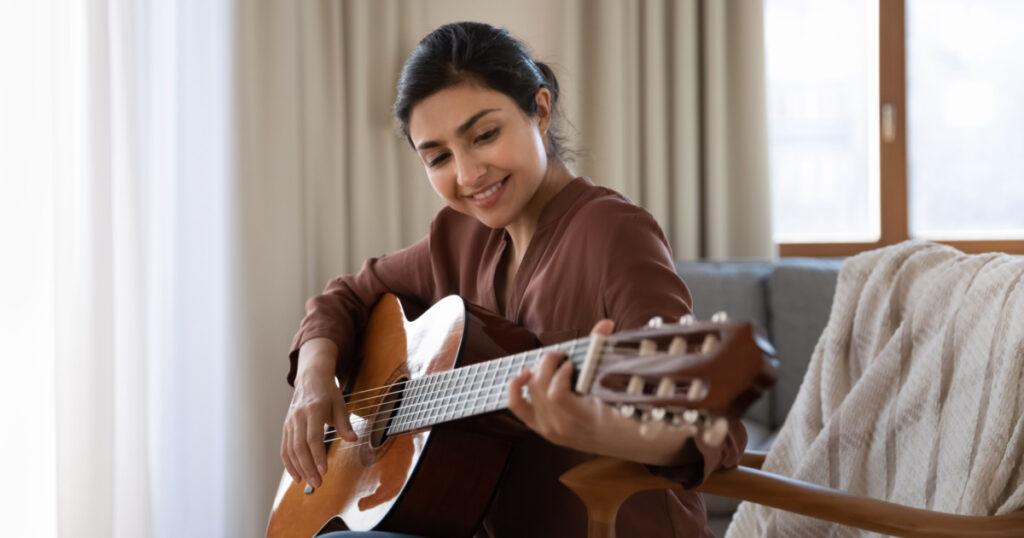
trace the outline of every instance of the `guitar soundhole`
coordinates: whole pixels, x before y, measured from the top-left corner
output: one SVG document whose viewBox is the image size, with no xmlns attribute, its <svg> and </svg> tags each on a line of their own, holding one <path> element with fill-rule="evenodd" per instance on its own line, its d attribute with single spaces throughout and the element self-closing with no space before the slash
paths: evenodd
<svg viewBox="0 0 1024 538">
<path fill-rule="evenodd" d="M 389 436 L 389 430 L 400 406 L 403 392 L 403 388 L 408 378 L 401 378 L 390 384 L 391 388 L 382 399 L 371 425 L 369 438 L 371 447 L 376 448 L 384 444 L 387 440 Z"/>
</svg>

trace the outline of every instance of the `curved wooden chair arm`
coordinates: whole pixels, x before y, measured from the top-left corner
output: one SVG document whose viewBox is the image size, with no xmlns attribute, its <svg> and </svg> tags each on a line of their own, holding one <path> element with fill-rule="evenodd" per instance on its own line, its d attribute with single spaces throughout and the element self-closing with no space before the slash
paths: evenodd
<svg viewBox="0 0 1024 538">
<path fill-rule="evenodd" d="M 741 457 L 739 465 L 745 467 L 756 469 L 761 469 L 767 455 L 766 451 L 747 450 Z"/>
<path fill-rule="evenodd" d="M 697 490 L 702 492 L 739 499 L 857 528 L 895 536 L 924 537 L 1024 537 L 1024 511 L 997 516 L 965 516 L 914 508 L 866 497 L 852 495 L 841 491 L 780 476 L 744 466 L 738 468 L 714 472 Z"/>
</svg>

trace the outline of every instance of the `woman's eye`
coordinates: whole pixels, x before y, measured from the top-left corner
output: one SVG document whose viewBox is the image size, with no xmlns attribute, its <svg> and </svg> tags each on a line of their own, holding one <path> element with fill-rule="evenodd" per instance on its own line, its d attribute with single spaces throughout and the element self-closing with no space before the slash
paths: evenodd
<svg viewBox="0 0 1024 538">
<path fill-rule="evenodd" d="M 448 155 L 449 154 L 445 153 L 441 155 L 428 162 L 428 167 L 434 167 L 440 164 L 447 159 Z"/>
<path fill-rule="evenodd" d="M 480 142 L 484 142 L 489 140 L 495 137 L 499 133 L 499 128 L 494 128 L 484 133 L 477 137 L 475 141 L 479 143 Z"/>
</svg>

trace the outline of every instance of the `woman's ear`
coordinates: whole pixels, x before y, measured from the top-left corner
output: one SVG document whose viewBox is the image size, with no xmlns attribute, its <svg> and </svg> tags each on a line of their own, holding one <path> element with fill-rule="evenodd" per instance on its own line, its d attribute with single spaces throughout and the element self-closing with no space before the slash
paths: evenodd
<svg viewBox="0 0 1024 538">
<path fill-rule="evenodd" d="M 538 128 L 542 136 L 546 136 L 551 120 L 551 92 L 546 88 L 542 87 L 537 90 L 535 95 L 535 99 L 537 106 L 536 114 L 538 122 Z"/>
</svg>

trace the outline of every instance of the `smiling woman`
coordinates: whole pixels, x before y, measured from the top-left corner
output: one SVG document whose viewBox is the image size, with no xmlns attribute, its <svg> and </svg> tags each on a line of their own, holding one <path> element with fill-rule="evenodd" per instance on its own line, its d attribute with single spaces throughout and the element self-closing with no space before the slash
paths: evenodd
<svg viewBox="0 0 1024 538">
<path fill-rule="evenodd" d="M 349 405 L 358 416 L 367 413 L 346 398 L 352 380 L 357 386 L 366 368 L 382 368 L 381 364 L 357 364 L 357 343 L 376 305 L 388 292 L 425 306 L 454 294 L 531 332 L 540 344 L 549 345 L 588 334 L 638 327 L 654 316 L 675 320 L 690 312 L 690 293 L 675 271 L 668 243 L 653 216 L 621 195 L 574 174 L 561 156 L 563 145 L 551 128 L 557 121 L 558 83 L 550 69 L 530 57 L 524 46 L 505 31 L 482 23 L 461 23 L 442 26 L 422 40 L 403 68 L 394 110 L 402 131 L 420 158 L 430 183 L 447 205 L 434 219 L 428 237 L 391 255 L 368 259 L 359 273 L 339 277 L 306 303 L 307 313 L 293 342 L 289 380 L 296 387 L 284 426 L 281 453 L 287 471 L 294 482 L 306 481 L 310 500 L 336 490 L 342 477 L 329 473 L 332 460 L 325 449 L 324 425 L 332 425 L 343 448 L 370 450 L 350 422 Z M 503 396 L 510 411 L 536 434 L 516 423 L 508 433 L 508 417 L 493 416 L 470 427 L 478 432 L 503 431 L 510 445 L 504 475 L 485 514 L 467 514 L 478 536 L 586 536 L 584 508 L 556 478 L 594 453 L 646 463 L 692 488 L 721 466 L 735 466 L 747 437 L 738 419 L 717 436 L 696 435 L 689 428 L 670 429 L 652 439 L 641 436 L 639 424 L 590 397 L 570 391 L 571 364 L 550 353 L 512 379 Z M 625 536 L 709 536 L 703 503 L 698 493 L 678 489 L 640 493 L 625 503 L 618 517 L 618 531 Z M 431 509 L 421 508 L 413 523 L 387 527 L 395 519 L 383 519 L 382 528 L 404 532 L 449 535 L 431 524 Z M 366 496 L 355 499 L 355 511 L 380 507 L 383 487 L 370 484 Z M 464 458 L 451 447 L 434 449 L 436 458 Z M 486 357 L 465 356 L 460 361 L 476 362 Z M 367 530 L 349 519 L 348 526 Z M 388 488 L 395 497 L 402 488 Z"/>
</svg>

